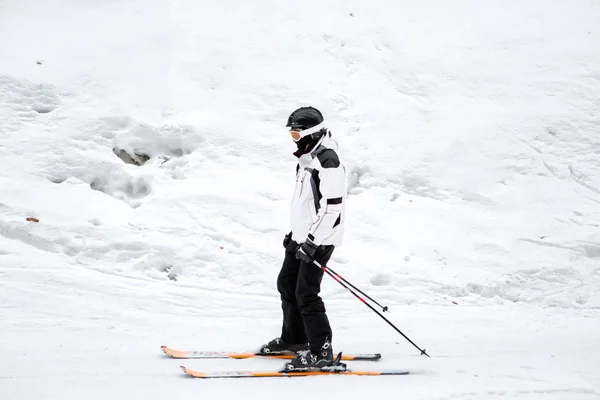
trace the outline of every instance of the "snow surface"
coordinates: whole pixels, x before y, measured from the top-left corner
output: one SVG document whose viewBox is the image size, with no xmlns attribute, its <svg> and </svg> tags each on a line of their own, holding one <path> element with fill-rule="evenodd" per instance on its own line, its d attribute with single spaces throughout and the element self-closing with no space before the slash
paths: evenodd
<svg viewBox="0 0 600 400">
<path fill-rule="evenodd" d="M 305 399 L 344 398 L 589 400 L 600 398 L 600 5 L 596 0 L 567 1 L 429 0 L 420 2 L 337 0 L 323 1 L 63 0 L 0 0 L 0 249 L 0 399 Z M 334 331 L 335 351 L 384 353 L 380 363 L 352 363 L 358 369 L 409 369 L 413 374 L 400 377 L 344 377 L 205 381 L 186 378 L 177 367 L 183 362 L 162 357 L 159 345 L 198 350 L 250 350 L 279 334 L 280 308 L 275 282 L 283 255 L 281 239 L 288 230 L 288 209 L 294 182 L 293 146 L 283 125 L 290 112 L 304 104 L 321 108 L 340 144 L 348 175 L 348 215 L 345 245 L 337 249 L 329 266 L 392 310 L 389 319 L 433 357 L 428 359 L 327 276 L 322 290 Z M 275 369 L 282 361 L 256 360 L 188 360 L 182 364 L 197 370 Z M 143 166 L 126 164 L 117 155 L 126 153 L 139 160 L 151 156 Z"/>
</svg>

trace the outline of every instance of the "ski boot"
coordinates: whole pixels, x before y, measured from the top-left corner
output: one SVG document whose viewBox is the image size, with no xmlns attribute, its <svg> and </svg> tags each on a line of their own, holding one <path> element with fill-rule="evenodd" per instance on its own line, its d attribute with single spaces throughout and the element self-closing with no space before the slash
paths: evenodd
<svg viewBox="0 0 600 400">
<path fill-rule="evenodd" d="M 257 353 L 264 354 L 277 354 L 296 353 L 303 350 L 306 350 L 307 346 L 307 343 L 297 344 L 289 344 L 285 342 L 279 338 L 275 338 L 266 344 L 261 346 Z"/>
<path fill-rule="evenodd" d="M 317 353 L 310 350 L 307 350 L 298 352 L 297 356 L 289 362 L 285 364 L 283 371 L 288 372 L 317 371 L 337 371 L 341 372 L 346 370 L 346 364 L 340 362 L 342 354 L 341 351 L 334 359 L 333 350 L 330 342 L 326 342 Z"/>
</svg>

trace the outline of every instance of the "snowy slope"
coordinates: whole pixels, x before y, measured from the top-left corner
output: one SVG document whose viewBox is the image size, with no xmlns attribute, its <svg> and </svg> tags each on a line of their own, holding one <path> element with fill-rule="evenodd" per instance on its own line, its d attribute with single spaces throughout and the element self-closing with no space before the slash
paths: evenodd
<svg viewBox="0 0 600 400">
<path fill-rule="evenodd" d="M 178 398 L 213 395 L 228 398 L 290 398 L 387 396 L 402 394 L 415 399 L 590 399 L 599 397 L 600 273 L 600 4 L 596 1 L 428 1 L 411 4 L 391 1 L 215 2 L 183 0 L 47 1 L 0 1 L 0 185 L 0 399 L 78 398 Z M 332 280 L 324 280 L 323 293 L 333 326 L 335 350 L 384 352 L 381 363 L 358 365 L 365 368 L 407 368 L 416 373 L 408 377 L 348 378 L 214 382 L 182 379 L 177 361 L 162 358 L 159 345 L 208 350 L 249 350 L 278 335 L 280 313 L 275 281 L 282 258 L 281 239 L 288 230 L 288 209 L 294 174 L 293 146 L 283 125 L 289 113 L 303 104 L 321 108 L 341 146 L 348 173 L 348 223 L 345 245 L 335 251 L 331 267 L 391 309 L 390 319 L 433 357 L 426 359 Z M 185 364 L 196 369 L 272 369 L 281 364 L 273 360 L 193 361 Z M 149 161 L 140 166 L 123 162 L 124 153 Z"/>
</svg>

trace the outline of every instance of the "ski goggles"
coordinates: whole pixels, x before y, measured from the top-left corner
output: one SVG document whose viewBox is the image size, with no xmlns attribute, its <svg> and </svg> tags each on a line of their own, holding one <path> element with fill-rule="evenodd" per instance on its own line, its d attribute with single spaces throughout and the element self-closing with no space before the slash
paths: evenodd
<svg viewBox="0 0 600 400">
<path fill-rule="evenodd" d="M 324 128 L 325 128 L 325 123 L 323 122 L 311 128 L 305 129 L 299 127 L 297 128 L 291 128 L 289 132 L 294 142 L 297 142 L 303 138 L 312 134 L 318 132 Z"/>
<path fill-rule="evenodd" d="M 302 137 L 302 129 L 294 128 L 289 131 L 292 138 L 294 142 L 298 142 Z"/>
</svg>

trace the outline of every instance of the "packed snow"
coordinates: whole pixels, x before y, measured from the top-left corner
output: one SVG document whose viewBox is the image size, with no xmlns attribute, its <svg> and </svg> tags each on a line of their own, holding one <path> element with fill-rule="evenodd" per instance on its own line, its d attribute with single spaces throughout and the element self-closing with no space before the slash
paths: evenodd
<svg viewBox="0 0 600 400">
<path fill-rule="evenodd" d="M 4 400 L 79 399 L 250 399 L 395 398 L 441 400 L 494 399 L 592 400 L 600 397 L 600 3 L 595 0 L 424 1 L 418 2 L 339 0 L 324 1 L 62 0 L 0 0 L 0 246 L 0 398 Z M 296 163 L 285 122 L 292 110 L 308 104 L 321 109 L 340 148 L 348 179 L 346 236 L 328 265 L 392 311 L 385 316 L 432 356 L 427 358 L 331 278 L 324 277 L 322 293 L 333 329 L 334 351 L 383 353 L 381 362 L 352 362 L 350 368 L 371 370 L 408 369 L 411 375 L 394 377 L 311 377 L 287 379 L 203 380 L 188 378 L 178 368 L 182 364 L 199 371 L 270 370 L 281 368 L 282 360 L 172 360 L 161 354 L 160 344 L 183 350 L 250 351 L 280 334 L 281 310 L 275 282 L 283 257 L 282 236 L 289 231 L 289 209 Z"/>
</svg>

